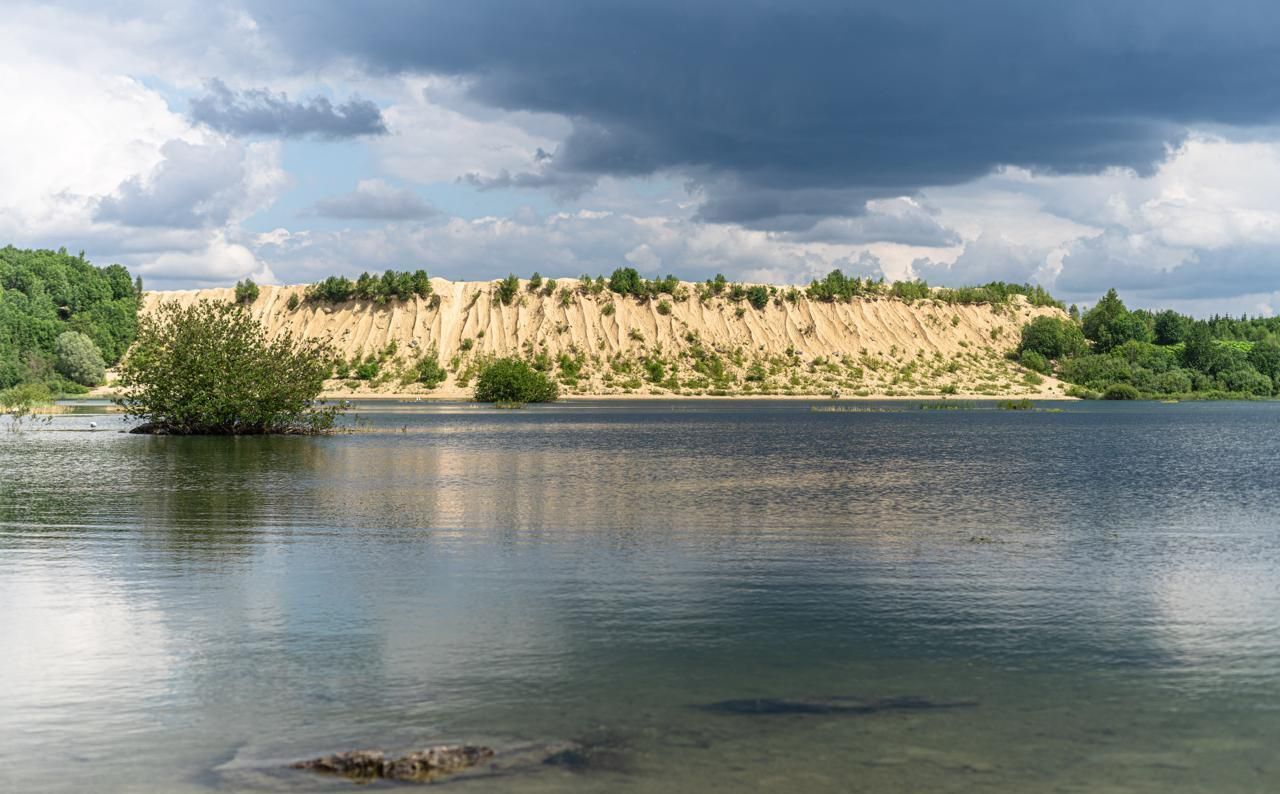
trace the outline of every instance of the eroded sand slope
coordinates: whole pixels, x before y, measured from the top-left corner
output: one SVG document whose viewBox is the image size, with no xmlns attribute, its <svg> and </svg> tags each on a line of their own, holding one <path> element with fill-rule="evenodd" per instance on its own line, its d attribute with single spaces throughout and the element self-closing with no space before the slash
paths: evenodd
<svg viewBox="0 0 1280 794">
<path fill-rule="evenodd" d="M 331 384 L 334 392 L 428 393 L 420 386 L 402 383 L 401 373 L 431 349 L 451 374 L 446 383 L 429 393 L 444 396 L 464 394 L 476 363 L 487 356 L 518 355 L 541 358 L 569 394 L 828 394 L 837 389 L 844 396 L 902 396 L 931 394 L 1061 396 L 1063 385 L 1047 377 L 1040 384 L 1004 355 L 1016 345 L 1022 324 L 1038 314 L 1060 313 L 1056 309 L 1031 307 L 1020 299 L 1004 307 L 876 298 L 834 303 L 774 300 L 762 309 L 725 299 L 666 301 L 670 314 L 662 314 L 660 303 L 578 291 L 545 295 L 522 288 L 512 306 L 496 302 L 493 282 L 454 282 L 432 279 L 437 300 L 418 298 L 379 305 L 358 301 L 334 304 L 302 301 L 305 286 L 263 286 L 250 311 L 273 334 L 284 332 L 326 339 L 347 359 L 379 354 L 395 343 L 373 382 L 347 379 Z M 147 293 L 143 311 L 152 311 L 161 301 L 233 300 L 232 288 Z M 286 305 L 294 294 L 301 301 L 294 310 Z"/>
</svg>

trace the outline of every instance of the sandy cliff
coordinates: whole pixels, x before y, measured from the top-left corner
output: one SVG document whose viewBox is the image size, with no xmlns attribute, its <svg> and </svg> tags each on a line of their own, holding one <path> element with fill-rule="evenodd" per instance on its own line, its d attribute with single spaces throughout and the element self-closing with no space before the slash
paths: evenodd
<svg viewBox="0 0 1280 794">
<path fill-rule="evenodd" d="M 1048 377 L 1041 382 L 1004 357 L 1016 345 L 1021 326 L 1035 315 L 1059 312 L 1055 309 L 1032 307 L 1020 299 L 1004 307 L 874 298 L 842 303 L 773 300 L 763 309 L 721 298 L 641 302 L 612 295 L 562 291 L 549 295 L 527 291 L 525 284 L 511 306 L 496 302 L 493 282 L 453 282 L 433 278 L 435 297 L 377 305 L 358 301 L 335 304 L 301 301 L 305 286 L 264 287 L 250 310 L 272 334 L 284 332 L 327 339 L 345 358 L 380 357 L 379 373 L 372 381 L 346 378 L 331 383 L 331 392 L 356 395 L 374 392 L 457 396 L 466 393 L 477 365 L 489 356 L 518 355 L 536 359 L 560 380 L 565 394 L 799 394 L 856 396 L 975 395 L 1062 396 L 1063 385 Z M 432 350 L 451 376 L 434 391 L 402 382 L 402 373 Z M 232 289 L 147 293 L 143 311 L 151 311 L 162 301 L 232 300 Z M 295 309 L 287 308 L 294 294 L 301 300 Z"/>
</svg>

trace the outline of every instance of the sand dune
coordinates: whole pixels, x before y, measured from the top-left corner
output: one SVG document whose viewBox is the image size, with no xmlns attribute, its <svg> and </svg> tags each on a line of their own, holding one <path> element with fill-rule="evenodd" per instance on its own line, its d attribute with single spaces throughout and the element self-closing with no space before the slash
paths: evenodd
<svg viewBox="0 0 1280 794">
<path fill-rule="evenodd" d="M 263 286 L 250 311 L 273 334 L 284 332 L 326 339 L 346 358 L 376 355 L 394 342 L 396 352 L 385 359 L 377 382 L 347 380 L 331 383 L 331 391 L 345 394 L 388 393 L 428 394 L 421 386 L 402 384 L 398 373 L 432 348 L 451 373 L 447 382 L 429 393 L 445 397 L 466 394 L 475 363 L 488 356 L 543 354 L 566 394 L 829 394 L 838 389 L 843 396 L 977 395 L 1062 396 L 1063 385 L 1048 377 L 1038 384 L 1004 355 L 1016 345 L 1022 325 L 1037 314 L 1061 314 L 1057 309 L 1032 307 L 1020 298 L 1005 307 L 873 298 L 841 303 L 771 301 L 763 310 L 726 299 L 667 301 L 671 311 L 662 314 L 659 302 L 575 292 L 568 298 L 529 292 L 524 284 L 512 306 L 496 302 L 493 282 L 452 282 L 433 278 L 436 300 L 418 298 L 381 305 L 357 301 L 335 304 L 302 301 L 293 311 L 286 306 L 291 296 L 303 297 L 305 286 Z M 151 311 L 162 301 L 232 300 L 232 288 L 147 293 L 143 311 Z M 576 287 L 575 279 L 559 283 Z"/>
</svg>

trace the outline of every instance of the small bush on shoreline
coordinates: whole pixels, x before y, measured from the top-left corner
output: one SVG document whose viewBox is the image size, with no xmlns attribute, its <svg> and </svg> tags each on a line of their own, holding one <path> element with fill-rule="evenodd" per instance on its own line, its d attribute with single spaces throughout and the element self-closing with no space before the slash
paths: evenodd
<svg viewBox="0 0 1280 794">
<path fill-rule="evenodd" d="M 530 403 L 554 401 L 559 395 L 557 385 L 545 374 L 535 369 L 526 361 L 513 357 L 494 359 L 484 366 L 477 379 L 474 392 L 474 399 L 479 402 Z"/>
</svg>

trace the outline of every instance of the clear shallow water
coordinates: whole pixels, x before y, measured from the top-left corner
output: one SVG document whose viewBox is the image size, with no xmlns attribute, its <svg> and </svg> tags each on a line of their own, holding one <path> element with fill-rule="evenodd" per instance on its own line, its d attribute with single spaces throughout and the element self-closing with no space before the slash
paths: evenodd
<svg viewBox="0 0 1280 794">
<path fill-rule="evenodd" d="M 811 413 L 807 403 L 607 403 L 499 411 L 464 405 L 363 407 L 362 433 L 324 438 L 187 439 L 123 436 L 120 416 L 61 415 L 37 432 L 0 435 L 0 791 L 342 791 L 352 784 L 280 770 L 284 762 L 357 746 L 401 750 L 444 741 L 488 742 L 502 751 L 508 773 L 451 781 L 458 791 L 979 791 L 1249 792 L 1280 790 L 1280 404 L 1074 404 L 1057 414 L 990 411 Z M 849 695 L 976 699 L 975 708 L 868 715 L 724 716 L 691 707 L 727 698 Z M 573 772 L 538 764 L 539 748 L 573 738 L 610 745 L 603 770 Z"/>
</svg>

